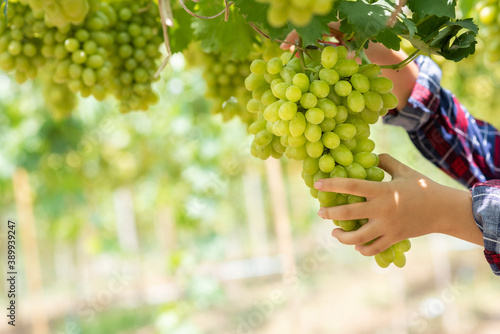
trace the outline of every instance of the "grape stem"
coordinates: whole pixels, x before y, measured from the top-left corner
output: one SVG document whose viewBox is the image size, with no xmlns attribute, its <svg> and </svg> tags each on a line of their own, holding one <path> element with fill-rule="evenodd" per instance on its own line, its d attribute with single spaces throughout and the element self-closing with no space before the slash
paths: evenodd
<svg viewBox="0 0 500 334">
<path fill-rule="evenodd" d="M 167 52 L 167 56 L 162 63 L 155 74 L 154 73 L 154 78 L 158 78 L 160 73 L 168 63 L 169 60 L 172 55 L 169 37 L 168 34 L 168 26 L 173 26 L 173 15 L 171 7 L 170 0 L 159 0 L 158 3 L 161 21 L 163 33 L 164 41 L 166 48 Z"/>
<path fill-rule="evenodd" d="M 392 69 L 398 71 L 400 70 L 410 63 L 419 56 L 422 52 L 422 50 L 416 50 L 405 59 L 399 63 L 391 65 L 381 65 L 380 68 L 385 69 Z"/>
<path fill-rule="evenodd" d="M 179 0 L 179 3 L 183 8 L 186 12 L 192 16 L 203 19 L 213 19 L 225 14 L 225 21 L 227 21 L 229 16 L 229 7 L 234 4 L 233 2 L 229 2 L 225 0 L 225 8 L 219 13 L 212 16 L 206 16 L 198 15 L 194 13 L 185 5 L 184 0 Z"/>
<path fill-rule="evenodd" d="M 300 49 L 299 52 L 299 58 L 300 64 L 303 70 L 305 71 L 306 67 L 305 65 L 304 56 L 305 51 L 302 49 Z M 302 37 L 299 36 L 299 44 L 302 48 L 303 42 Z"/>
</svg>

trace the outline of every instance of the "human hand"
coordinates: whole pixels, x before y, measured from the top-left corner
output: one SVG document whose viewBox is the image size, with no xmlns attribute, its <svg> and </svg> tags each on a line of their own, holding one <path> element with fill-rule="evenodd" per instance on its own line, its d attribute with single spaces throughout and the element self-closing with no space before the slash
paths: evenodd
<svg viewBox="0 0 500 334">
<path fill-rule="evenodd" d="M 365 202 L 350 204 L 334 207 L 325 207 L 320 209 L 319 214 L 323 219 L 346 220 L 369 218 L 369 222 L 355 231 L 347 232 L 337 228 L 332 231 L 332 235 L 342 243 L 350 245 L 356 245 L 356 250 L 367 256 L 378 254 L 399 241 L 432 233 L 444 233 L 479 245 L 483 245 L 482 233 L 476 225 L 472 215 L 472 202 L 468 191 L 459 190 L 441 185 L 435 182 L 386 154 L 381 154 L 379 166 L 392 176 L 392 180 L 388 182 L 379 182 L 355 179 L 339 178 L 322 179 L 315 183 L 315 188 L 321 191 L 326 191 L 351 194 L 367 198 Z M 373 243 L 365 244 L 375 239 Z"/>
</svg>

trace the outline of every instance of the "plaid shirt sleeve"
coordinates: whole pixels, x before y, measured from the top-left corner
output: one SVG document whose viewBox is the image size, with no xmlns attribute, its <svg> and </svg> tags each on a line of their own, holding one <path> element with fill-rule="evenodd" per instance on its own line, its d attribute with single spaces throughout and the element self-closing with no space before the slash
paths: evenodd
<svg viewBox="0 0 500 334">
<path fill-rule="evenodd" d="M 457 99 L 452 93 L 440 86 L 441 76 L 441 70 L 430 58 L 421 56 L 415 61 L 419 68 L 419 75 L 406 107 L 401 110 L 391 110 L 384 118 L 384 123 L 401 126 L 406 129 L 413 143 L 426 158 L 453 178 L 468 187 L 472 186 L 471 193 L 473 201 L 473 214 L 478 226 L 483 233 L 485 248 L 485 256 L 496 275 L 500 275 L 500 132 L 489 123 L 475 119 Z"/>
</svg>

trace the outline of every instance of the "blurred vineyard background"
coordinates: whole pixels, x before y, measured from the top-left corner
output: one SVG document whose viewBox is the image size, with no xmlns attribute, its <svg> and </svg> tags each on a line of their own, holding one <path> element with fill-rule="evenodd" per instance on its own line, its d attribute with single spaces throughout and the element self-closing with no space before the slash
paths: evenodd
<svg viewBox="0 0 500 334">
<path fill-rule="evenodd" d="M 0 274 L 2 315 L 0 333 L 68 334 L 72 333 L 115 334 L 343 333 L 375 334 L 396 333 L 498 333 L 500 322 L 496 301 L 500 298 L 500 287 L 484 259 L 481 248 L 446 236 L 434 235 L 413 240 L 405 268 L 380 269 L 371 258 L 366 258 L 329 237 L 333 224 L 317 217 L 317 205 L 300 177 L 301 164 L 288 160 L 263 162 L 250 156 L 251 139 L 239 118 L 228 121 L 210 111 L 221 102 L 206 98 L 207 87 L 202 68 L 187 65 L 183 54 L 176 53 L 154 86 L 160 100 L 146 112 L 120 113 L 118 103 L 111 99 L 99 102 L 93 98 L 79 99 L 70 117 L 55 117 L 46 103 L 42 82 L 32 81 L 18 85 L 11 74 L 0 73 L 0 205 L 2 270 Z M 443 70 L 443 86 L 454 91 L 471 113 L 500 127 L 500 69 L 485 53 L 488 42 L 480 39 L 477 54 L 457 64 L 436 58 Z M 403 130 L 378 123 L 372 127 L 377 153 L 387 152 L 437 181 L 455 187 L 461 187 L 420 156 Z M 19 269 L 17 322 L 14 330 L 5 321 L 6 290 L 5 245 L 8 218 L 17 222 L 17 256 Z"/>
</svg>

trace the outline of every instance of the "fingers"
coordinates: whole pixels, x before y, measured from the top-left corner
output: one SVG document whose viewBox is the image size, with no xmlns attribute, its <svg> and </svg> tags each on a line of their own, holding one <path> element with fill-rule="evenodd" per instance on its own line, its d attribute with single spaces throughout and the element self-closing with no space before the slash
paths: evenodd
<svg viewBox="0 0 500 334">
<path fill-rule="evenodd" d="M 289 33 L 285 40 L 286 42 L 290 42 L 288 43 L 283 43 L 280 44 L 280 48 L 286 50 L 288 50 L 292 48 L 293 47 L 290 43 L 294 43 L 295 44 L 299 38 L 299 37 L 298 33 L 294 30 L 293 31 Z M 293 51 L 292 49 L 291 51 Z"/>
<path fill-rule="evenodd" d="M 385 250 L 391 246 L 393 244 L 394 244 L 388 236 L 381 236 L 370 244 L 366 245 L 356 245 L 355 249 L 365 256 L 372 256 L 377 254 Z"/>
<path fill-rule="evenodd" d="M 336 177 L 337 178 L 322 179 L 317 181 L 314 185 L 315 188 L 320 191 L 335 192 L 340 193 L 351 194 L 364 197 L 373 197 L 379 194 L 382 189 L 382 185 L 380 182 L 346 178 Z"/>
<path fill-rule="evenodd" d="M 413 171 L 413 170 L 404 164 L 400 162 L 388 154 L 379 154 L 380 162 L 378 166 L 387 172 L 392 176 L 399 176 L 403 174 L 408 174 L 408 173 Z"/>
<path fill-rule="evenodd" d="M 353 220 L 366 218 L 372 216 L 372 206 L 370 202 L 360 202 L 357 203 L 341 205 L 333 207 L 323 207 L 319 209 L 318 215 L 324 219 L 341 220 Z"/>
<path fill-rule="evenodd" d="M 342 243 L 348 245 L 361 245 L 375 239 L 381 235 L 377 228 L 376 224 L 372 223 L 367 223 L 357 230 L 353 231 L 346 232 L 339 228 L 332 230 L 332 236 L 338 239 Z"/>
</svg>

